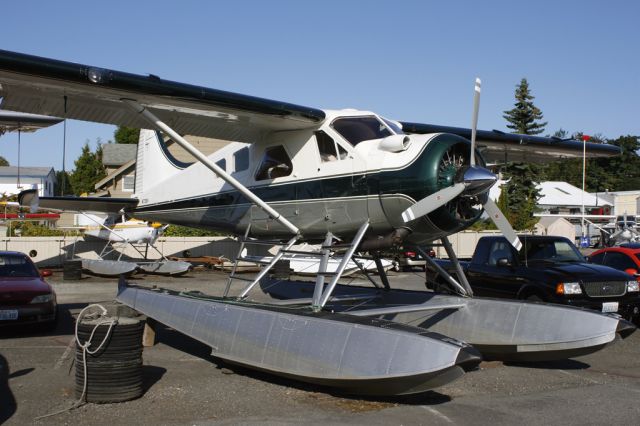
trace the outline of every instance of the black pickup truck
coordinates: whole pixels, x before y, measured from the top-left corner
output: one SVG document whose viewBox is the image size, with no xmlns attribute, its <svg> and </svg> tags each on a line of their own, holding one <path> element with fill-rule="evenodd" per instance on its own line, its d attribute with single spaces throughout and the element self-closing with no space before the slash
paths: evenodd
<svg viewBox="0 0 640 426">
<path fill-rule="evenodd" d="M 605 312 L 614 312 L 637 322 L 640 317 L 640 300 L 639 283 L 631 276 L 621 271 L 600 265 L 588 263 L 571 241 L 563 237 L 521 235 L 522 248 L 518 253 L 503 236 L 486 236 L 479 240 L 471 261 L 461 263 L 475 296 L 543 301 L 593 309 Z M 427 287 L 436 290 L 447 290 L 447 283 L 431 266 L 427 273 Z M 439 265 L 454 275 L 454 268 L 450 261 L 438 260 Z"/>
</svg>

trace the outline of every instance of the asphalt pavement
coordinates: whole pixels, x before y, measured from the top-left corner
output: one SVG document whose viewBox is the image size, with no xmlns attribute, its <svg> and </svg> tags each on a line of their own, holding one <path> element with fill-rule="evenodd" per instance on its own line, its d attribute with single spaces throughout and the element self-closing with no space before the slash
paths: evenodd
<svg viewBox="0 0 640 426">
<path fill-rule="evenodd" d="M 478 370 L 465 374 L 462 378 L 434 391 L 408 397 L 380 398 L 361 398 L 335 394 L 323 388 L 299 383 L 227 364 L 211 356 L 208 347 L 168 328 L 160 327 L 157 344 L 144 350 L 144 395 L 136 400 L 115 404 L 88 404 L 66 411 L 75 401 L 73 318 L 88 303 L 114 300 L 117 280 L 86 277 L 79 281 L 63 281 L 59 272 L 50 279 L 57 292 L 61 310 L 61 321 L 55 332 L 39 332 L 30 328 L 0 329 L 0 424 L 15 425 L 35 424 L 40 425 L 115 425 L 302 424 L 342 424 L 391 425 L 410 424 L 511 425 L 515 424 L 540 425 L 638 424 L 640 417 L 640 332 L 593 354 L 569 360 L 536 364 L 507 364 L 500 362 L 483 362 Z M 131 280 L 137 284 L 199 291 L 219 295 L 225 283 L 225 275 L 215 271 L 204 271 L 177 278 L 137 276 Z M 391 274 L 392 286 L 407 288 L 424 288 L 422 275 L 418 272 Z M 45 418 L 38 417 L 61 412 Z"/>
</svg>

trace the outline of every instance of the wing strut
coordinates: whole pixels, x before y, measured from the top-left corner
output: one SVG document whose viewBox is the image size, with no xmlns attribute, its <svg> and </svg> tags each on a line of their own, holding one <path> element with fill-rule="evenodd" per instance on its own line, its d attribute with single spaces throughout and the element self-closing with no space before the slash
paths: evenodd
<svg viewBox="0 0 640 426">
<path fill-rule="evenodd" d="M 156 128 L 164 132 L 196 159 L 240 192 L 245 197 L 268 213 L 272 218 L 291 231 L 295 235 L 299 235 L 299 229 L 241 183 L 217 165 L 193 146 L 181 136 L 146 108 L 134 100 L 126 99 L 121 100 L 128 106 Z"/>
</svg>

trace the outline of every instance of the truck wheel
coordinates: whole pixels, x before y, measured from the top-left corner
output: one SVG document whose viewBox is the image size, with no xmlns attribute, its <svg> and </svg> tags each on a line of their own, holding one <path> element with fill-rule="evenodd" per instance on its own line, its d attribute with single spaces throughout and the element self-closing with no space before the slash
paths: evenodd
<svg viewBox="0 0 640 426">
<path fill-rule="evenodd" d="M 537 302 L 544 302 L 544 300 L 540 297 L 537 295 L 531 295 L 525 298 L 526 301 Z"/>
</svg>

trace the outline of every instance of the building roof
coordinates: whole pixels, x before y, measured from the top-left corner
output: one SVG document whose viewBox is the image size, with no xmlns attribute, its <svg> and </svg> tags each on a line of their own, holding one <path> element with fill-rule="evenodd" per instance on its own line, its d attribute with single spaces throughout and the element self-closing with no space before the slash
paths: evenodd
<svg viewBox="0 0 640 426">
<path fill-rule="evenodd" d="M 537 187 L 540 191 L 540 198 L 538 201 L 538 206 L 555 206 L 564 207 L 581 206 L 583 202 L 583 191 L 580 189 L 566 182 L 560 181 L 546 181 L 538 184 Z M 599 196 L 584 192 L 584 205 L 591 208 L 598 206 L 613 205 L 609 201 Z M 507 182 L 504 180 L 499 180 L 490 191 L 490 198 L 497 200 L 500 194 L 500 187 Z"/>
<path fill-rule="evenodd" d="M 51 167 L 19 167 L 19 173 L 21 177 L 46 177 L 55 170 Z M 0 177 L 18 177 L 18 166 L 0 166 Z"/>
<path fill-rule="evenodd" d="M 583 204 L 590 207 L 612 205 L 609 201 L 586 192 L 566 182 L 560 181 L 547 181 L 536 185 L 540 190 L 541 197 L 538 201 L 538 205 L 551 206 L 580 206 Z"/>
<path fill-rule="evenodd" d="M 102 161 L 105 166 L 120 166 L 133 160 L 136 158 L 137 144 L 125 144 L 109 143 L 107 144 L 102 144 Z"/>
</svg>

